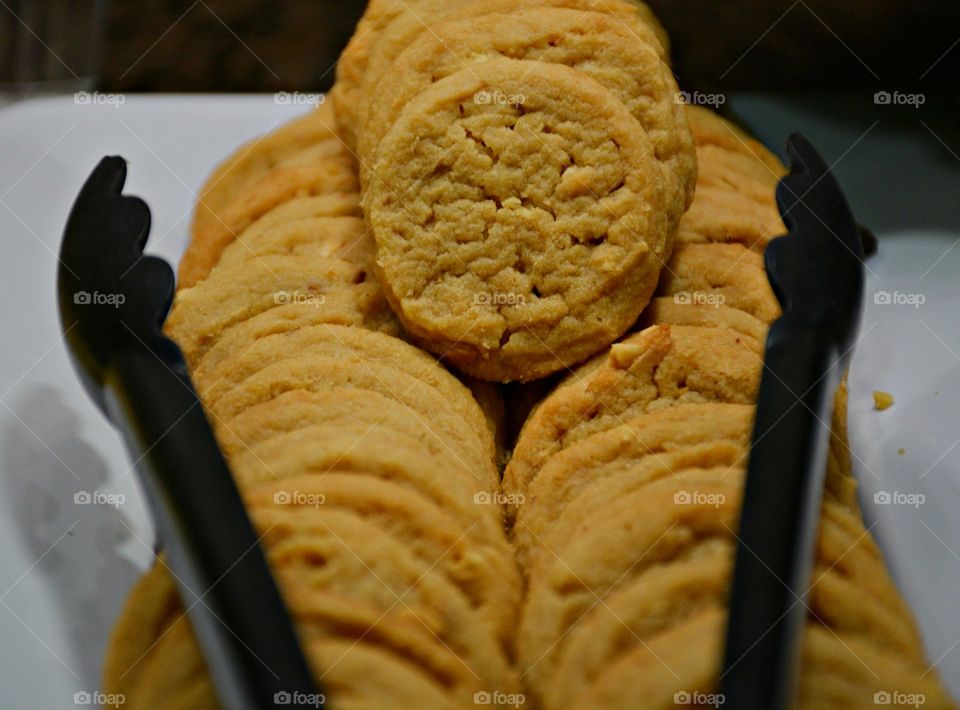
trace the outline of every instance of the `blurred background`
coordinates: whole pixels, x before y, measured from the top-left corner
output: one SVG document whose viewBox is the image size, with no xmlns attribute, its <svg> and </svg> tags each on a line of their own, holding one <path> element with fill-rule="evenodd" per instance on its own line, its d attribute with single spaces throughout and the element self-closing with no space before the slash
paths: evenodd
<svg viewBox="0 0 960 710">
<path fill-rule="evenodd" d="M 333 66 L 365 6 L 363 0 L 35 0 L 0 0 L 0 80 L 7 92 L 39 89 L 38 80 L 61 82 L 111 92 L 227 92 L 320 91 L 328 89 L 334 78 Z M 952 0 L 648 0 L 672 37 L 677 75 L 685 86 L 709 91 L 839 89 L 876 87 L 927 90 L 942 88 L 957 97 L 960 66 L 960 3 Z"/>
</svg>

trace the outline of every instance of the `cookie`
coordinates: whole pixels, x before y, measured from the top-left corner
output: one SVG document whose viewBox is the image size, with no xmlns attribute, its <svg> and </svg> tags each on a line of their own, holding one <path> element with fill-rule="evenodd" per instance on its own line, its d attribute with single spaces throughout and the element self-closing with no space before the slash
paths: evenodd
<svg viewBox="0 0 960 710">
<path fill-rule="evenodd" d="M 680 404 L 714 402 L 752 405 L 757 395 L 762 364 L 762 349 L 759 343 L 727 329 L 661 325 L 646 329 L 616 344 L 595 359 L 588 374 L 558 387 L 536 410 L 524 426 L 504 475 L 503 488 L 508 495 L 521 496 L 549 456 L 592 434 L 607 430 L 643 413 Z"/>
<path fill-rule="evenodd" d="M 259 235 L 287 222 L 320 217 L 362 217 L 359 193 L 332 193 L 296 198 L 279 204 L 256 220 L 237 237 L 253 244 Z"/>
<path fill-rule="evenodd" d="M 224 248 L 258 219 L 279 205 L 289 200 L 323 194 L 348 194 L 357 192 L 359 187 L 355 164 L 338 139 L 332 137 L 298 153 L 275 167 L 241 191 L 222 209 L 216 219 L 207 221 L 196 233 L 181 260 L 178 272 L 178 289 L 190 288 L 206 277 L 217 262 Z"/>
<path fill-rule="evenodd" d="M 774 197 L 777 182 L 787 170 L 768 149 L 730 122 L 702 107 L 686 106 L 686 114 L 696 146 L 699 168 L 695 198 L 681 221 L 676 240 L 678 244 L 721 243 L 735 243 L 762 253 L 770 240 L 786 233 Z"/>
<path fill-rule="evenodd" d="M 471 537 L 475 534 L 491 542 L 502 535 L 502 516 L 498 507 L 490 503 L 492 496 L 489 489 L 469 475 L 460 475 L 442 450 L 431 450 L 412 436 L 384 424 L 338 425 L 314 424 L 287 432 L 278 432 L 231 456 L 230 465 L 239 486 L 244 489 L 263 484 L 309 474 L 322 475 L 332 471 L 370 475 L 402 486 L 423 495 L 458 519 L 462 527 Z M 395 451 L 382 451 L 374 442 L 395 447 Z"/>
<path fill-rule="evenodd" d="M 496 633 L 505 649 L 509 646 L 520 598 L 520 582 L 504 535 L 480 545 L 466 535 L 460 521 L 419 493 L 371 475 L 331 472 L 319 475 L 305 475 L 262 484 L 244 492 L 244 500 L 248 509 L 275 506 L 280 499 L 283 509 L 296 510 L 321 505 L 324 509 L 347 509 L 404 542 L 417 558 L 443 571 Z"/>
<path fill-rule="evenodd" d="M 534 379 L 579 361 L 616 339 L 634 322 L 650 296 L 672 241 L 659 171 L 647 134 L 610 91 L 567 67 L 507 59 L 493 59 L 440 80 L 410 104 L 380 144 L 374 180 L 363 199 L 377 245 L 377 270 L 386 295 L 402 323 L 423 345 L 465 373 L 485 380 Z M 496 92 L 513 98 L 514 103 L 476 102 L 475 98 Z"/>
<path fill-rule="evenodd" d="M 221 330 L 201 356 L 192 363 L 193 380 L 204 388 L 210 384 L 209 373 L 218 371 L 240 356 L 257 340 L 275 333 L 286 333 L 300 328 L 321 324 L 356 326 L 397 337 L 401 335 L 402 330 L 389 307 L 378 284 L 369 277 L 365 282 L 348 288 L 336 289 L 325 295 L 322 304 L 305 302 L 302 298 L 284 297 L 285 303 L 265 310 L 249 318 L 240 320 Z"/>
<path fill-rule="evenodd" d="M 869 641 L 852 634 L 840 634 L 811 622 L 804 633 L 801 664 L 805 671 L 801 674 L 798 690 L 798 706 L 806 710 L 839 710 L 852 707 L 870 708 L 898 693 L 902 697 L 924 698 L 923 707 L 944 710 L 957 707 L 940 682 L 935 671 L 926 664 L 905 664 L 898 655 L 878 648 Z"/>
<path fill-rule="evenodd" d="M 698 303 L 709 305 L 724 305 L 743 311 L 768 325 L 779 317 L 781 312 L 779 303 L 771 288 L 761 256 L 738 244 L 682 244 L 677 246 L 661 277 L 656 295 L 671 297 L 681 304 Z"/>
<path fill-rule="evenodd" d="M 726 601 L 734 557 L 734 546 L 731 540 L 711 539 L 681 555 L 668 565 L 654 567 L 642 574 L 633 582 L 609 595 L 574 626 L 565 640 L 558 661 L 558 671 L 551 686 L 546 688 L 547 700 L 543 707 L 553 708 L 579 697 L 593 685 L 606 669 L 613 666 L 619 658 L 704 609 L 715 609 Z M 662 669 L 660 677 L 664 679 L 669 673 Z"/>
<path fill-rule="evenodd" d="M 213 270 L 211 276 L 192 288 L 179 290 L 165 325 L 166 333 L 178 343 L 189 365 L 193 365 L 215 341 L 220 334 L 234 325 L 278 306 L 294 305 L 328 313 L 327 298 L 334 293 L 362 283 L 366 279 L 363 270 L 345 261 L 323 258 L 305 259 L 292 256 L 268 255 L 231 267 Z M 342 306 L 334 298 L 330 306 Z M 335 313 L 346 316 L 339 307 Z"/>
<path fill-rule="evenodd" d="M 660 323 L 675 325 L 700 326 L 726 328 L 742 334 L 760 343 L 766 343 L 768 325 L 754 316 L 744 311 L 719 303 L 717 298 L 703 298 L 698 294 L 683 294 L 683 296 L 663 296 L 653 298 L 641 317 L 640 323 L 643 328 Z"/>
<path fill-rule="evenodd" d="M 217 266 L 230 267 L 269 255 L 279 255 L 343 259 L 368 270 L 372 268 L 374 256 L 373 242 L 363 219 L 355 216 L 317 217 L 289 221 L 258 234 L 253 240 L 241 235 L 225 249 Z"/>
<path fill-rule="evenodd" d="M 130 698 L 130 692 L 143 672 L 142 661 L 156 641 L 183 613 L 173 580 L 164 566 L 165 562 L 162 554 L 157 561 L 134 585 L 109 636 L 103 669 L 103 693 L 114 695 L 123 694 Z"/>
<path fill-rule="evenodd" d="M 368 108 L 357 150 L 361 165 L 361 185 L 370 184 L 369 171 L 375 160 L 379 142 L 400 116 L 406 105 L 441 79 L 492 58 L 502 57 L 566 65 L 597 81 L 624 103 L 650 138 L 656 157 L 662 164 L 665 184 L 670 186 L 665 203 L 675 223 L 691 201 L 696 180 L 696 155 L 682 104 L 677 102 L 678 88 L 669 67 L 661 60 L 659 43 L 644 22 L 626 23 L 622 18 L 597 12 L 540 7 L 533 9 L 484 14 L 434 25 L 396 58 L 386 80 L 379 83 L 366 100 Z"/>
<path fill-rule="evenodd" d="M 484 414 L 467 388 L 427 354 L 396 338 L 386 335 L 355 328 L 322 324 L 264 335 L 258 335 L 258 329 L 254 328 L 252 334 L 257 338 L 237 343 L 240 351 L 220 369 L 207 372 L 198 368 L 196 375 L 206 406 L 214 406 L 222 394 L 264 368 L 289 358 L 312 354 L 335 358 L 345 355 L 355 356 L 365 363 L 385 365 L 394 368 L 434 388 L 457 412 L 457 417 L 469 422 L 486 445 L 490 459 L 494 456 L 494 441 Z"/>
<path fill-rule="evenodd" d="M 449 690 L 466 671 L 458 657 L 438 643 L 417 620 L 385 619 L 382 613 L 357 601 L 314 593 L 309 595 L 285 594 L 310 666 L 326 691 L 346 700 L 355 696 L 381 696 L 382 707 L 401 700 L 438 702 L 437 707 L 456 707 Z M 104 674 L 104 692 L 121 693 L 132 706 L 186 709 L 215 707 L 219 704 L 194 635 L 165 568 L 156 564 L 137 587 L 149 585 L 159 592 L 148 598 L 134 594 L 130 599 L 117 629 L 134 631 L 145 636 L 133 666 L 108 664 Z M 377 668 L 366 673 L 362 684 L 356 672 L 346 673 L 355 656 L 377 660 Z M 144 619 L 155 618 L 169 607 L 177 622 L 163 630 L 144 623 Z M 112 640 L 107 656 L 116 659 L 123 645 Z M 422 663 L 424 651 L 430 652 L 430 664 Z M 331 657 L 326 649 L 337 649 L 337 656 Z"/>
<path fill-rule="evenodd" d="M 785 235 L 787 231 L 783 225 L 778 211 L 774 208 L 738 194 L 728 189 L 705 185 L 697 188 L 695 199 L 681 221 L 676 238 L 677 245 L 689 244 L 722 243 L 738 244 L 755 251 L 762 253 L 771 240 Z"/>
<path fill-rule="evenodd" d="M 209 222 L 217 219 L 221 211 L 235 196 L 283 161 L 317 143 L 334 137 L 333 127 L 335 123 L 329 106 L 322 106 L 294 119 L 273 130 L 240 146 L 213 171 L 199 191 L 191 231 L 194 236 Z"/>
<path fill-rule="evenodd" d="M 274 398 L 283 392 L 296 390 L 315 391 L 340 387 L 377 391 L 391 400 L 409 407 L 417 419 L 432 429 L 464 467 L 494 485 L 499 479 L 489 434 L 484 427 L 482 431 L 460 418 L 457 407 L 432 386 L 395 368 L 362 359 L 345 351 L 336 358 L 308 354 L 272 363 L 227 391 L 216 401 L 205 405 L 216 421 L 215 427 L 251 406 Z"/>
<path fill-rule="evenodd" d="M 402 52 L 431 33 L 437 25 L 444 22 L 474 18 L 492 14 L 510 14 L 536 9 L 563 8 L 609 14 L 639 37 L 651 37 L 662 59 L 666 59 L 665 41 L 666 35 L 647 7 L 638 1 L 604 0 L 492 0 L 482 3 L 469 2 L 465 0 L 435 0 L 420 6 L 416 12 L 402 11 L 384 24 L 376 39 L 375 51 L 370 54 L 358 102 L 358 124 L 361 129 L 367 124 L 369 106 L 383 86 L 389 82 L 393 66 Z"/>
<path fill-rule="evenodd" d="M 685 112 L 697 146 L 717 146 L 732 152 L 738 152 L 747 155 L 768 168 L 767 172 L 778 178 L 786 174 L 787 170 L 776 156 L 761 143 L 733 123 L 707 108 L 694 105 L 685 105 Z"/>
<path fill-rule="evenodd" d="M 534 550 L 546 543 L 551 528 L 560 518 L 566 508 L 590 490 L 590 505 L 599 505 L 601 491 L 592 490 L 610 477 L 627 482 L 645 480 L 647 476 L 668 475 L 675 470 L 694 467 L 704 468 L 733 465 L 746 457 L 752 431 L 754 408 L 748 405 L 726 404 L 686 404 L 642 415 L 613 428 L 586 438 L 548 458 L 527 488 L 524 499 L 530 503 L 521 506 L 512 533 L 517 556 L 522 568 L 526 568 Z M 610 490 L 623 488 L 618 482 L 604 487 L 603 496 Z M 646 468 L 638 469 L 638 464 L 649 464 Z"/>
<path fill-rule="evenodd" d="M 251 516 L 257 529 L 263 531 L 262 544 L 272 569 L 300 571 L 296 577 L 281 576 L 283 588 L 292 594 L 319 591 L 351 599 L 357 598 L 379 609 L 386 618 L 413 619 L 418 621 L 442 643 L 447 645 L 471 671 L 465 679 L 473 683 L 470 694 L 484 688 L 503 686 L 507 692 L 516 686 L 516 678 L 493 631 L 470 606 L 466 598 L 435 566 L 418 560 L 406 545 L 359 516 L 346 511 L 319 507 L 291 511 L 275 506 L 252 508 Z"/>
<path fill-rule="evenodd" d="M 298 636 L 305 647 L 323 639 L 362 639 L 366 644 L 392 653 L 417 667 L 441 687 L 466 689 L 470 685 L 469 670 L 449 647 L 444 646 L 428 628 L 413 616 L 386 616 L 378 606 L 358 597 L 348 597 L 310 586 L 316 576 L 310 567 L 283 567 L 276 570 L 279 584 L 296 623 Z"/>
<path fill-rule="evenodd" d="M 541 701 L 555 675 L 565 636 L 571 627 L 601 599 L 625 587 L 652 567 L 670 563 L 685 552 L 709 539 L 732 539 L 738 516 L 743 469 L 678 472 L 669 478 L 654 481 L 605 510 L 595 510 L 563 547 L 538 558 L 538 564 L 531 573 L 517 638 L 518 666 L 523 669 L 532 693 Z M 678 501 L 677 496 L 692 491 L 698 494 L 688 502 Z"/>
<path fill-rule="evenodd" d="M 695 615 L 667 631 L 654 637 L 644 645 L 635 647 L 631 653 L 606 669 L 602 676 L 573 702 L 582 707 L 623 708 L 632 707 L 627 698 L 643 697 L 650 707 L 675 707 L 677 694 L 706 693 L 713 689 L 718 672 L 716 662 L 722 651 L 726 618 L 721 609 L 714 605 L 705 607 Z"/>
<path fill-rule="evenodd" d="M 626 2 L 615 0 L 497 0 L 477 4 L 466 0 L 409 0 L 403 4 L 387 0 L 371 0 L 352 37 L 338 60 L 335 85 L 330 93 L 331 103 L 334 107 L 339 131 L 349 145 L 356 148 L 357 132 L 365 122 L 364 99 L 374 92 L 386 68 L 390 67 L 395 57 L 433 25 L 451 16 L 458 17 L 517 10 L 530 7 L 566 7 L 614 14 L 631 26 L 643 21 L 652 29 L 663 47 L 669 47 L 669 37 L 649 8 L 638 0 Z"/>
</svg>

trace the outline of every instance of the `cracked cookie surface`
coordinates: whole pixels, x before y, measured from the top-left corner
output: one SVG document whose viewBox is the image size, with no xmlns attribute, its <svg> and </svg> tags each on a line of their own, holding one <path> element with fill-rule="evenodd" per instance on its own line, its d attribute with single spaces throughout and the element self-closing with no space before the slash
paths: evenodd
<svg viewBox="0 0 960 710">
<path fill-rule="evenodd" d="M 662 173 L 645 130 L 618 99 L 600 84 L 567 67 L 513 59 L 493 59 L 442 79 L 411 103 L 380 144 L 374 178 L 363 199 L 377 245 L 377 270 L 387 296 L 403 324 L 425 346 L 471 376 L 499 381 L 535 379 L 584 359 L 620 336 L 636 319 L 651 294 L 672 242 Z"/>
</svg>

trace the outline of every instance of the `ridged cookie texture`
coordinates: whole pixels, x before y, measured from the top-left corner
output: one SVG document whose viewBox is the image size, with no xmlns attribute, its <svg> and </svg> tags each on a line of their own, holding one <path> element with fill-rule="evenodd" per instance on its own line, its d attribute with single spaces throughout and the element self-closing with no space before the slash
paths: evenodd
<svg viewBox="0 0 960 710">
<path fill-rule="evenodd" d="M 521 686 L 511 660 L 522 582 L 505 533 L 499 486 L 497 438 L 502 427 L 502 401 L 488 383 L 463 383 L 431 356 L 395 336 L 404 334 L 375 276 L 373 239 L 359 209 L 356 166 L 332 135 L 298 149 L 305 129 L 298 123 L 250 147 L 255 157 L 232 156 L 211 181 L 185 268 L 187 287 L 179 289 L 165 328 L 182 349 L 201 400 L 251 516 L 313 672 L 333 706 L 344 708 L 470 707 L 476 693 L 518 693 Z M 131 596 L 111 639 L 103 686 L 123 695 L 130 707 L 216 708 L 216 697 L 185 611 L 194 599 L 180 600 L 161 557 Z M 328 182 L 325 176 L 343 174 L 345 180 Z M 310 128 L 319 114 L 302 119 Z"/>
<path fill-rule="evenodd" d="M 669 67 L 663 62 L 655 36 L 643 22 L 628 25 L 620 18 L 609 14 L 568 9 L 540 8 L 487 14 L 435 24 L 397 57 L 387 81 L 382 81 L 368 97 L 368 108 L 357 150 L 361 162 L 361 185 L 369 184 L 380 141 L 398 119 L 406 105 L 438 81 L 462 69 L 469 69 L 489 59 L 503 57 L 563 65 L 575 69 L 609 89 L 631 112 L 649 136 L 657 158 L 663 165 L 665 183 L 670 186 L 665 205 L 676 221 L 690 203 L 696 178 L 696 157 L 683 105 L 676 100 L 679 91 Z"/>
<path fill-rule="evenodd" d="M 330 94 L 331 104 L 335 107 L 339 132 L 353 149 L 357 145 L 358 135 L 366 119 L 366 108 L 371 96 L 377 92 L 384 76 L 393 74 L 390 70 L 396 57 L 422 35 L 431 31 L 434 25 L 447 19 L 469 17 L 541 7 L 560 7 L 608 13 L 617 17 L 624 23 L 633 28 L 642 23 L 652 29 L 661 47 L 668 48 L 668 36 L 647 5 L 637 0 L 490 0 L 480 3 L 469 0 L 411 0 L 401 3 L 390 0 L 370 0 L 356 30 L 337 62 L 336 81 Z"/>
<path fill-rule="evenodd" d="M 781 313 L 766 279 L 760 254 L 775 230 L 773 190 L 782 166 L 761 146 L 732 125 L 700 109 L 689 109 L 701 165 L 692 213 L 703 220 L 694 238 L 681 237 L 641 322 L 644 328 L 578 368 L 535 406 L 521 433 L 502 485 L 516 512 L 510 533 L 527 583 L 517 640 L 517 665 L 533 703 L 544 710 L 572 706 L 589 708 L 676 707 L 678 696 L 705 699 L 717 692 L 738 518 L 766 329 Z M 903 693 L 936 708 L 956 708 L 930 667 L 910 612 L 897 591 L 858 510 L 846 431 L 846 386 L 836 393 L 824 495 L 804 627 L 798 706 L 804 710 L 874 707 L 878 693 Z"/>
<path fill-rule="evenodd" d="M 565 66 L 510 59 L 492 59 L 444 78 L 412 101 L 380 144 L 373 181 L 363 199 L 376 242 L 378 275 L 395 312 L 417 341 L 466 373 L 484 379 L 508 381 L 543 376 L 590 356 L 630 327 L 649 298 L 673 242 L 662 171 L 646 133 L 620 101 L 598 83 Z M 503 95 L 509 102 L 486 98 Z"/>
<path fill-rule="evenodd" d="M 218 197 L 216 209 L 202 208 L 197 210 L 192 238 L 178 268 L 178 288 L 189 288 L 205 278 L 217 263 L 223 250 L 257 220 L 278 206 L 293 199 L 321 195 L 349 195 L 357 192 L 359 185 L 353 157 L 333 130 L 334 118 L 328 107 L 322 106 L 311 114 L 310 121 L 319 125 L 317 141 L 299 150 L 294 150 L 266 170 L 254 170 L 252 175 L 234 185 L 223 195 Z M 215 188 L 216 182 L 206 189 Z"/>
</svg>

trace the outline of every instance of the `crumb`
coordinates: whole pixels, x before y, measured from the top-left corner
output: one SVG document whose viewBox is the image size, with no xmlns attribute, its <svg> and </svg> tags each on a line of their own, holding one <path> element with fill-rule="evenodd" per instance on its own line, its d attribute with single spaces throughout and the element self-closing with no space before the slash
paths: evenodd
<svg viewBox="0 0 960 710">
<path fill-rule="evenodd" d="M 877 411 L 882 411 L 888 408 L 894 404 L 894 399 L 892 395 L 883 391 L 875 390 L 873 393 L 874 404 Z"/>
<path fill-rule="evenodd" d="M 898 455 L 903 456 L 905 455 L 905 448 L 902 448 L 902 447 L 898 449 Z"/>
</svg>

